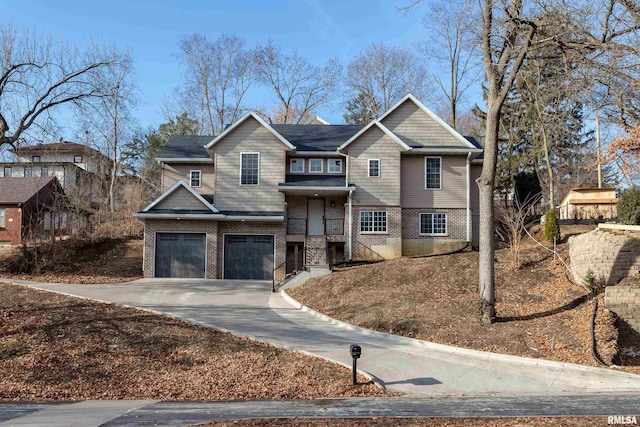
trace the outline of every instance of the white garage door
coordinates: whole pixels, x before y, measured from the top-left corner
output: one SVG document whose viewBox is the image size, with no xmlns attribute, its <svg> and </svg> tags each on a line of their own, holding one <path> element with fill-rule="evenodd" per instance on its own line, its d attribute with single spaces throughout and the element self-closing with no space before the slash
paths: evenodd
<svg viewBox="0 0 640 427">
<path fill-rule="evenodd" d="M 156 240 L 155 267 L 155 277 L 188 278 L 205 278 L 206 251 L 206 233 L 156 233 Z"/>
<path fill-rule="evenodd" d="M 263 235 L 226 235 L 224 243 L 224 279 L 233 279 L 272 280 L 274 265 L 274 240 L 273 236 Z"/>
</svg>

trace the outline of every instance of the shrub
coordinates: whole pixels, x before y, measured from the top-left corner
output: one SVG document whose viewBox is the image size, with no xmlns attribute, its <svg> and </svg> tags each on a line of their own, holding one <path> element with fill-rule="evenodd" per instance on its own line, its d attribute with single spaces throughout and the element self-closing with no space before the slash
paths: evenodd
<svg viewBox="0 0 640 427">
<path fill-rule="evenodd" d="M 640 225 L 640 188 L 634 188 L 625 191 L 621 196 L 617 205 L 618 216 L 621 223 L 628 225 Z"/>
<path fill-rule="evenodd" d="M 544 235 L 546 240 L 550 242 L 554 242 L 554 236 L 557 241 L 560 237 L 560 230 L 559 225 L 557 221 L 555 211 L 552 209 L 550 209 L 545 216 L 544 225 Z"/>
</svg>

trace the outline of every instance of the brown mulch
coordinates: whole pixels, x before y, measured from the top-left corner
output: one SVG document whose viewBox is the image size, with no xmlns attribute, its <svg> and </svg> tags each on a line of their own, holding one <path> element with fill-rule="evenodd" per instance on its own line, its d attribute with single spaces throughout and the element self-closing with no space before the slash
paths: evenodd
<svg viewBox="0 0 640 427">
<path fill-rule="evenodd" d="M 119 307 L 27 288 L 19 285 L 0 284 L 0 400 L 152 399 L 173 400 L 285 399 L 305 399 L 327 397 L 381 396 L 385 393 L 361 376 L 360 385 L 351 386 L 351 370 L 317 358 L 292 352 L 173 319 L 138 310 Z"/>
<path fill-rule="evenodd" d="M 311 308 L 346 322 L 376 330 L 451 345 L 486 351 L 595 366 L 599 366 L 592 356 L 590 326 L 593 304 L 590 294 L 582 287 L 570 284 L 565 278 L 563 270 L 550 253 L 528 240 L 521 255 L 525 262 L 519 270 L 512 269 L 510 253 L 505 249 L 496 251 L 496 322 L 490 325 L 483 324 L 479 319 L 478 270 L 478 252 L 469 252 L 426 258 L 401 258 L 339 272 L 307 281 L 303 286 L 288 290 L 292 297 Z M 614 315 L 604 308 L 603 297 L 601 293 L 596 320 L 597 351 L 606 364 L 616 360 L 618 334 L 614 324 Z M 568 244 L 564 243 L 558 247 L 564 259 L 568 259 Z M 640 366 L 628 366 L 623 369 L 640 373 Z"/>
<path fill-rule="evenodd" d="M 598 427 L 607 425 L 607 417 L 523 417 L 519 418 L 384 418 L 350 419 L 262 419 L 238 420 L 206 424 L 206 426 L 227 427 L 237 426 L 241 427 L 260 426 L 313 427 L 366 427 L 370 426 L 383 427 L 389 426 L 444 427 L 465 427 L 469 426 L 482 427 L 517 427 L 524 426 L 557 427 Z"/>
<path fill-rule="evenodd" d="M 138 238 L 104 238 L 102 239 L 72 239 L 57 241 L 53 245 L 49 243 L 42 245 L 41 256 L 38 267 L 38 272 L 28 274 L 12 272 L 7 262 L 11 257 L 21 257 L 21 247 L 13 248 L 12 252 L 6 251 L 0 253 L 0 276 L 10 278 L 41 282 L 86 284 L 119 283 L 142 278 L 142 266 L 143 240 Z"/>
</svg>

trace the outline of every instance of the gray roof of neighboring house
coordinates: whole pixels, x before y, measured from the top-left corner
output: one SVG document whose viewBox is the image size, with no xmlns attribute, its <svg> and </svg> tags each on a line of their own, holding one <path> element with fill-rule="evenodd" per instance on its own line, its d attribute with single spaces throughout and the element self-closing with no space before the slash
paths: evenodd
<svg viewBox="0 0 640 427">
<path fill-rule="evenodd" d="M 275 124 L 270 126 L 299 150 L 297 151 L 335 151 L 337 148 L 362 129 L 362 125 L 317 125 Z"/>
<path fill-rule="evenodd" d="M 60 153 L 64 152 L 85 153 L 96 153 L 104 157 L 108 157 L 99 151 L 86 145 L 68 141 L 61 141 L 63 142 L 51 143 L 42 143 L 31 145 L 19 146 L 12 150 L 10 150 L 16 154 L 25 153 L 48 152 L 56 152 Z"/>
<path fill-rule="evenodd" d="M 286 175 L 285 182 L 279 185 L 286 186 L 325 187 L 346 187 L 346 179 L 344 175 L 338 175 L 334 176 L 328 175 Z"/>
<path fill-rule="evenodd" d="M 0 204 L 11 205 L 24 203 L 28 201 L 45 186 L 57 179 L 54 177 L 12 177 L 4 178 L 0 178 Z"/>
<path fill-rule="evenodd" d="M 210 159 L 210 156 L 204 146 L 213 140 L 214 136 L 203 136 L 182 135 L 178 136 L 172 136 L 158 154 L 156 158 L 182 158 L 205 159 Z"/>
<path fill-rule="evenodd" d="M 477 148 L 484 150 L 483 146 L 475 137 L 471 136 L 464 136 L 464 138 L 468 140 L 473 145 Z M 484 151 L 483 151 L 474 159 L 477 160 L 483 160 L 484 156 Z"/>
</svg>

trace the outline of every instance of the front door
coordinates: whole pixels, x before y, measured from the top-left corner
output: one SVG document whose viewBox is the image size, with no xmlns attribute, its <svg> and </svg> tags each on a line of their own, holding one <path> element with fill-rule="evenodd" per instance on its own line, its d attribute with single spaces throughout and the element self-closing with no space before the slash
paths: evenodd
<svg viewBox="0 0 640 427">
<path fill-rule="evenodd" d="M 308 235 L 324 235 L 324 207 L 325 203 L 324 199 L 317 199 L 308 199 Z"/>
</svg>

